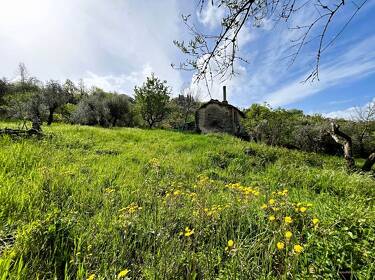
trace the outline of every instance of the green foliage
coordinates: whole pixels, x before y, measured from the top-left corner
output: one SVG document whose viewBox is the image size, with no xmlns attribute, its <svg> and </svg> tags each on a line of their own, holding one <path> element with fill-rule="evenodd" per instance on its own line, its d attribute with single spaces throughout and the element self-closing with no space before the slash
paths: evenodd
<svg viewBox="0 0 375 280">
<path fill-rule="evenodd" d="M 195 113 L 198 108 L 200 104 L 194 97 L 189 94 L 185 95 L 187 96 L 181 95 L 172 99 L 169 105 L 169 109 L 170 113 L 167 119 L 167 126 L 174 129 L 183 130 L 191 130 L 195 129 Z"/>
<path fill-rule="evenodd" d="M 1 107 L 4 103 L 4 98 L 7 93 L 9 90 L 9 84 L 7 80 L 8 79 L 2 78 L 4 79 L 0 79 L 0 105 Z"/>
<path fill-rule="evenodd" d="M 143 119 L 147 124 L 151 128 L 165 119 L 169 112 L 169 108 L 168 108 L 170 96 L 170 88 L 166 85 L 167 81 L 162 81 L 153 74 L 148 78 L 142 87 L 135 87 L 134 91 L 135 95 L 135 99 L 137 107 Z"/>
<path fill-rule="evenodd" d="M 104 127 L 120 125 L 121 126 L 133 126 L 135 121 L 133 105 L 128 96 L 114 93 L 107 93 L 100 89 L 96 88 L 88 95 L 82 98 L 80 102 L 77 105 L 75 111 L 71 115 L 71 121 L 74 123 L 89 125 L 99 125 Z"/>
<path fill-rule="evenodd" d="M 112 126 L 117 126 L 115 125 L 119 124 L 123 126 L 132 126 L 134 122 L 133 117 L 133 106 L 130 102 L 128 96 L 124 95 L 116 94 L 112 94 L 108 99 L 106 102 L 106 106 L 108 107 L 110 117 L 110 121 Z"/>
<path fill-rule="evenodd" d="M 375 272 L 375 213 L 374 209 L 375 183 L 372 177 L 357 174 L 347 175 L 342 158 L 306 153 L 241 141 L 226 135 L 197 135 L 158 130 L 145 130 L 125 128 L 108 129 L 57 124 L 44 130 L 47 136 L 41 140 L 31 139 L 12 140 L 7 137 L 0 137 L 1 184 L 0 196 L 0 279 L 114 279 L 121 275 L 135 279 L 339 279 L 341 274 L 357 279 L 371 279 Z M 292 231 L 292 238 L 285 238 L 285 231 Z M 277 242 L 284 242 L 284 249 L 277 249 Z M 292 223 L 285 223 L 285 216 L 291 216 Z M 295 246 L 302 245 L 302 252 L 298 253 Z"/>
<path fill-rule="evenodd" d="M 80 124 L 108 126 L 133 126 L 139 123 L 133 105 L 133 101 L 129 96 L 106 92 L 98 88 L 92 88 L 89 92 L 85 87 L 81 80 L 77 86 L 73 81 L 68 79 L 62 84 L 58 81 L 50 80 L 44 84 L 32 77 L 29 77 L 25 66 L 20 63 L 19 70 L 21 77 L 19 81 L 13 82 L 9 82 L 4 78 L 0 80 L 0 116 L 4 119 L 10 119 L 22 121 L 33 121 L 37 120 L 40 124 L 45 120 L 49 126 L 56 119 L 60 122 L 75 123 Z"/>
<path fill-rule="evenodd" d="M 245 128 L 253 140 L 275 146 L 281 146 L 311 152 L 324 153 L 334 155 L 342 154 L 342 147 L 333 140 L 329 133 L 330 127 L 329 128 L 330 120 L 317 115 L 313 116 L 305 115 L 299 110 L 273 109 L 266 105 L 253 104 L 246 112 L 247 118 L 242 122 Z M 353 152 L 356 157 L 367 157 L 372 151 L 375 141 L 375 136 L 373 134 L 375 130 L 375 122 L 371 121 L 365 122 L 357 121 L 337 120 L 343 131 L 353 138 Z"/>
<path fill-rule="evenodd" d="M 69 98 L 69 93 L 65 91 L 58 81 L 49 80 L 46 84 L 43 89 L 43 94 L 42 92 L 43 99 L 43 103 L 47 108 L 49 112 L 48 117 L 47 124 L 50 125 L 53 121 L 54 114 L 56 110 L 68 102 Z"/>
</svg>

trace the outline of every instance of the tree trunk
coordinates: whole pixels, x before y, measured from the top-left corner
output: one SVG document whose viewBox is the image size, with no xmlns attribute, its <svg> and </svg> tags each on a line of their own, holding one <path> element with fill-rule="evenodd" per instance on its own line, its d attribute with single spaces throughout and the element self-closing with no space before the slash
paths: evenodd
<svg viewBox="0 0 375 280">
<path fill-rule="evenodd" d="M 56 108 L 50 108 L 49 110 L 49 114 L 47 124 L 49 126 L 52 124 L 53 120 L 53 116 L 55 109 Z"/>
<path fill-rule="evenodd" d="M 367 172 L 370 171 L 371 171 L 372 167 L 375 163 L 375 152 L 373 152 L 373 153 L 369 155 L 364 164 L 362 168 L 362 170 Z"/>
<path fill-rule="evenodd" d="M 347 166 L 350 171 L 352 171 L 356 169 L 355 162 L 352 153 L 352 141 L 351 137 L 339 130 L 340 126 L 334 123 L 331 123 L 331 131 L 330 133 L 332 137 L 337 143 L 342 145 L 344 149 L 344 156 L 347 162 Z"/>
<path fill-rule="evenodd" d="M 112 126 L 115 127 L 117 122 L 117 118 L 114 118 L 112 122 Z"/>
<path fill-rule="evenodd" d="M 32 119 L 32 129 L 30 129 L 37 132 L 41 132 L 41 124 L 40 117 L 39 115 L 35 115 Z"/>
<path fill-rule="evenodd" d="M 360 135 L 358 140 L 359 144 L 359 148 L 360 150 L 359 152 L 361 157 L 365 157 L 367 156 L 365 151 L 364 140 L 365 134 L 367 130 L 367 128 L 365 128 Z"/>
<path fill-rule="evenodd" d="M 348 169 L 352 171 L 356 170 L 355 161 L 352 155 L 352 142 L 351 137 L 339 130 L 339 125 L 335 124 L 336 123 L 331 123 L 331 131 L 330 133 L 333 139 L 344 147 L 344 155 L 347 162 Z M 374 152 L 369 155 L 361 169 L 366 172 L 367 172 L 371 171 L 372 167 L 375 163 L 375 152 Z"/>
<path fill-rule="evenodd" d="M 148 119 L 147 122 L 149 126 L 149 130 L 150 129 L 154 126 L 155 122 L 154 119 L 150 118 L 152 119 Z"/>
</svg>

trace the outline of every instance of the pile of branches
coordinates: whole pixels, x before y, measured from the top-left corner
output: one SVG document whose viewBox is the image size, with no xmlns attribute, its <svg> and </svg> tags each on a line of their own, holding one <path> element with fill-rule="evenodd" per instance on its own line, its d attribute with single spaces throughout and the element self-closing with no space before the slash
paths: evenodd
<svg viewBox="0 0 375 280">
<path fill-rule="evenodd" d="M 32 128 L 30 129 L 14 129 L 7 128 L 3 129 L 0 129 L 0 135 L 7 135 L 19 137 L 27 137 L 36 135 L 37 136 L 41 136 L 42 134 L 43 133 L 39 130 L 36 130 Z"/>
<path fill-rule="evenodd" d="M 22 129 L 9 129 L 11 128 L 0 129 L 0 135 L 9 135 L 12 137 L 23 137 L 38 136 L 42 136 L 42 132 L 40 118 L 34 118 L 32 121 L 32 128 L 30 129 L 24 128 L 26 129 L 20 128 Z M 25 123 L 24 126 L 25 128 Z"/>
</svg>

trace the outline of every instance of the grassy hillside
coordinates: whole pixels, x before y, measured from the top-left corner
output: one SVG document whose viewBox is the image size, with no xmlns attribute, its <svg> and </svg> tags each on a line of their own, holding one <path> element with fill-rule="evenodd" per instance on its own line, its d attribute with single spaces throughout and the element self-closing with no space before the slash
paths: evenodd
<svg viewBox="0 0 375 280">
<path fill-rule="evenodd" d="M 0 279 L 150 279 L 272 279 L 276 278 L 301 279 L 339 279 L 345 277 L 356 279 L 372 279 L 375 274 L 375 215 L 374 208 L 375 180 L 362 175 L 346 175 L 344 159 L 292 151 L 244 142 L 225 135 L 197 135 L 155 130 L 125 129 L 107 129 L 61 125 L 46 129 L 47 136 L 40 140 L 0 138 Z"/>
</svg>

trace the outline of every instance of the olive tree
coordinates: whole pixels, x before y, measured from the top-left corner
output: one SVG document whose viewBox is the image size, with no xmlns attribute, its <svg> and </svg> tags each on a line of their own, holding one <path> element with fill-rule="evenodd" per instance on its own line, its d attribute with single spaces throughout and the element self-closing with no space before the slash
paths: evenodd
<svg viewBox="0 0 375 280">
<path fill-rule="evenodd" d="M 46 106 L 48 110 L 48 114 L 47 125 L 51 125 L 53 121 L 53 116 L 56 110 L 67 102 L 69 97 L 67 93 L 58 81 L 51 80 L 46 83 L 46 84 L 43 90 L 43 96 L 44 102 L 43 102 Z"/>
<path fill-rule="evenodd" d="M 132 122 L 132 118 L 131 105 L 128 96 L 114 93 L 109 95 L 106 101 L 106 105 L 109 111 L 110 122 L 112 126 L 116 126 L 119 122 L 122 125 L 130 126 Z"/>
<path fill-rule="evenodd" d="M 85 125 L 99 125 L 107 128 L 110 124 L 109 120 L 110 118 L 110 112 L 106 104 L 107 100 L 107 94 L 102 90 L 98 88 L 94 88 L 90 94 L 82 98 L 73 114 L 72 119 L 73 122 Z"/>
</svg>

